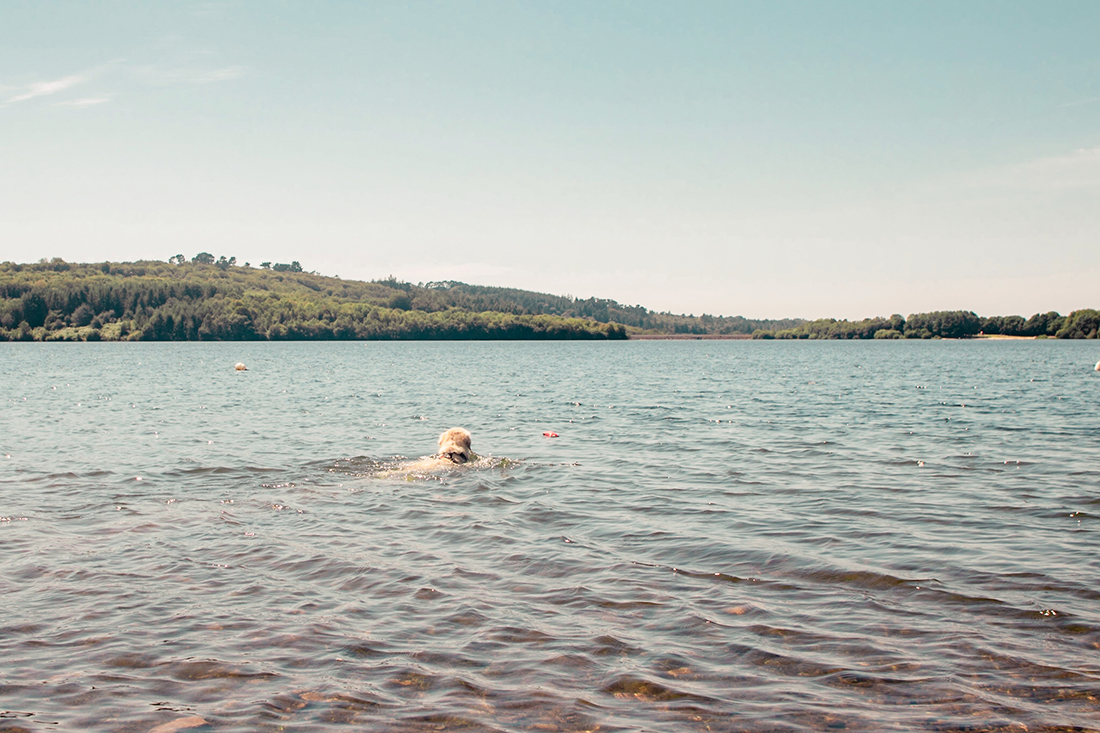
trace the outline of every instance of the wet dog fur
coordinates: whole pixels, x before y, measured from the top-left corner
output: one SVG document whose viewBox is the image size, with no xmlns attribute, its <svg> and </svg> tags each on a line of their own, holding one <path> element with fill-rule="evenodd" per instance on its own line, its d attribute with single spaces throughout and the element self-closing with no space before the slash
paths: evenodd
<svg viewBox="0 0 1100 733">
<path fill-rule="evenodd" d="M 472 442 L 470 433 L 463 428 L 456 427 L 445 431 L 440 437 L 438 443 L 439 452 L 433 455 L 375 475 L 381 478 L 400 476 L 409 477 L 428 473 L 467 464 L 477 460 L 478 456 L 472 452 L 471 446 Z"/>
<path fill-rule="evenodd" d="M 455 427 L 444 432 L 440 437 L 438 443 L 439 451 L 436 457 L 441 460 L 460 465 L 474 460 L 475 456 L 471 450 L 472 440 L 470 433 L 465 428 Z"/>
</svg>

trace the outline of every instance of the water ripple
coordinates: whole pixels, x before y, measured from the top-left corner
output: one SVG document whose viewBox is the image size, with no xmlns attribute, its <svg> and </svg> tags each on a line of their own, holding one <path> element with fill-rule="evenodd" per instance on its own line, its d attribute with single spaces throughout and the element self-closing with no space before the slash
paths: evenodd
<svg viewBox="0 0 1100 733">
<path fill-rule="evenodd" d="M 567 731 L 1100 731 L 1100 613 L 1095 379 L 1078 365 L 1096 362 L 1087 343 L 840 343 L 648 342 L 617 344 L 16 344 L 5 353 L 9 387 L 0 406 L 0 659 L 0 731 L 75 729 L 171 733 L 190 730 Z M 456 469 L 407 472 L 409 462 L 431 451 L 439 431 L 459 423 L 472 430 L 479 462 Z M 223 365 L 249 362 L 249 380 L 230 379 Z"/>
</svg>

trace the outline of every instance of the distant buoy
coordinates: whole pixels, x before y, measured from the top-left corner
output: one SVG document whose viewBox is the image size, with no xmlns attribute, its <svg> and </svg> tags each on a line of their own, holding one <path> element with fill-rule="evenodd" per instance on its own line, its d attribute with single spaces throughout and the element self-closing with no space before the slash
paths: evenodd
<svg viewBox="0 0 1100 733">
<path fill-rule="evenodd" d="M 555 432 L 549 431 L 543 432 L 543 434 L 546 437 L 555 438 L 560 436 Z"/>
<path fill-rule="evenodd" d="M 1100 362 L 1098 362 L 1095 367 L 1096 372 L 1097 371 L 1100 371 Z"/>
<path fill-rule="evenodd" d="M 235 366 L 235 370 L 238 371 L 245 371 L 248 369 L 247 368 L 244 363 L 237 363 Z"/>
</svg>

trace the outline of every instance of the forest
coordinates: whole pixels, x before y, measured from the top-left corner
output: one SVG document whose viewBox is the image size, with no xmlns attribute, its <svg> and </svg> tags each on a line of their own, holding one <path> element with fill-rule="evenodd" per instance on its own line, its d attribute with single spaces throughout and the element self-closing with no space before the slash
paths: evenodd
<svg viewBox="0 0 1100 733">
<path fill-rule="evenodd" d="M 794 327 L 774 330 L 761 329 L 753 333 L 753 337 L 760 339 L 897 339 L 972 338 L 982 336 L 1000 336 L 1071 339 L 1097 338 L 1097 330 L 1100 325 L 1100 312 L 1085 308 L 1063 316 L 1055 312 L 1037 313 L 1027 319 L 1017 315 L 981 317 L 970 311 L 941 311 L 913 314 L 906 318 L 897 313 L 887 318 L 869 318 L 858 321 L 823 319 L 804 322 Z"/>
<path fill-rule="evenodd" d="M 656 334 L 718 334 L 748 337 L 756 330 L 796 327 L 802 320 L 751 320 L 739 317 L 688 316 L 653 312 L 641 306 L 624 306 L 613 300 L 552 295 L 515 289 L 479 286 L 453 281 L 413 284 L 391 277 L 366 283 L 305 272 L 299 262 L 238 265 L 236 258 L 201 253 L 189 259 L 180 253 L 164 261 L 69 263 L 60 258 L 28 264 L 0 263 L 0 341 L 178 340 L 427 339 L 625 339 L 629 331 Z"/>
<path fill-rule="evenodd" d="M 392 277 L 368 282 L 345 280 L 304 271 L 300 263 L 262 263 L 259 267 L 203 252 L 189 259 L 180 253 L 164 261 L 69 263 L 59 258 L 27 264 L 0 262 L 0 341 L 238 340 L 553 339 L 624 339 L 634 335 L 699 335 L 785 339 L 960 338 L 994 334 L 1067 338 L 1096 338 L 1100 314 L 1090 309 L 1063 317 L 1056 313 L 983 318 L 961 310 L 857 320 L 747 319 L 740 316 L 678 315 L 600 298 L 583 299 L 451 281 L 411 284 Z"/>
<path fill-rule="evenodd" d="M 197 260 L 149 261 L 122 263 L 71 264 L 58 259 L 34 264 L 0 263 L 0 341 L 101 340 L 191 341 L 195 340 L 466 339 L 626 339 L 624 326 L 590 319 L 487 309 L 475 311 L 445 304 L 429 309 L 416 307 L 420 291 L 406 283 L 349 281 L 303 272 L 297 262 L 289 266 L 240 267 L 226 257 L 216 261 L 208 257 Z"/>
</svg>

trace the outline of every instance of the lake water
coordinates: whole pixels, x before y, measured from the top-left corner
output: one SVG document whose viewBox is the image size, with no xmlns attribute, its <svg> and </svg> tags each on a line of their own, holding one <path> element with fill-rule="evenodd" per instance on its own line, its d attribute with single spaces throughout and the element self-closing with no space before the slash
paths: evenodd
<svg viewBox="0 0 1100 733">
<path fill-rule="evenodd" d="M 644 342 L 612 343 L 357 343 L 6 344 L 0 352 L 0 731 L 196 731 L 1100 731 L 1100 389 L 1097 342 Z M 439 432 L 456 424 L 470 429 L 481 460 L 471 466 L 426 474 L 386 473 L 432 451 Z"/>
</svg>

